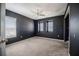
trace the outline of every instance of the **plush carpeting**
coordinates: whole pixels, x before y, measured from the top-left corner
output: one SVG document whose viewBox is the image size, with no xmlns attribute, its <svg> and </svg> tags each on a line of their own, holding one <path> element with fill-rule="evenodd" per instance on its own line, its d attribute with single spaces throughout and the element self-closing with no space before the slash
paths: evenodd
<svg viewBox="0 0 79 59">
<path fill-rule="evenodd" d="M 62 40 L 55 39 L 40 37 L 33 37 L 28 39 L 27 39 L 14 43 L 10 44 L 6 46 L 6 55 L 9 56 L 68 56 L 68 49 L 69 48 L 65 47 L 65 42 Z"/>
</svg>

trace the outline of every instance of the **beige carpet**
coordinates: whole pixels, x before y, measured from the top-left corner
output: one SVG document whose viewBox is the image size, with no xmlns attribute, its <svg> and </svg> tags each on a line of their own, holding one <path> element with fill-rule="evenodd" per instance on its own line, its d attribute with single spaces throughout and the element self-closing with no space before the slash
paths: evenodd
<svg viewBox="0 0 79 59">
<path fill-rule="evenodd" d="M 9 56 L 68 56 L 68 48 L 64 46 L 66 46 L 64 41 L 62 40 L 53 39 L 49 38 L 39 37 L 34 37 L 24 40 L 14 43 L 10 44 L 6 46 L 6 55 Z"/>
</svg>

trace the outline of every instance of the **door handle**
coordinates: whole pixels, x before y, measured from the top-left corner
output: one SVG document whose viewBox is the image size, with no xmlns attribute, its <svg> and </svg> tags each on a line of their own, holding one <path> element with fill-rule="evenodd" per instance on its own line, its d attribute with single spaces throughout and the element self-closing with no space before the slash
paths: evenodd
<svg viewBox="0 0 79 59">
<path fill-rule="evenodd" d="M 7 40 L 0 40 L 0 44 L 1 43 L 7 42 Z"/>
</svg>

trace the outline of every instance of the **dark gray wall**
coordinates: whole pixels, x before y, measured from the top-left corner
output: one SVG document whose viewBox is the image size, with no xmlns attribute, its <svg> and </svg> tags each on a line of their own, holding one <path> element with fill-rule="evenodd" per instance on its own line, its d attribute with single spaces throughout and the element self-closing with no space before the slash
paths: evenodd
<svg viewBox="0 0 79 59">
<path fill-rule="evenodd" d="M 73 3 L 75 4 L 70 4 L 70 55 L 73 56 L 79 56 L 79 4 L 75 3 L 77 4 Z"/>
<path fill-rule="evenodd" d="M 15 17 L 17 20 L 17 37 L 13 38 L 8 38 L 8 42 L 6 43 L 10 43 L 18 41 L 24 39 L 31 37 L 34 35 L 34 24 L 33 19 L 28 18 L 19 14 L 12 12 L 8 10 L 6 10 L 6 15 L 8 16 Z M 22 35 L 22 39 L 21 37 Z"/>
<path fill-rule="evenodd" d="M 64 20 L 64 16 L 62 15 L 60 16 L 59 16 L 48 18 L 37 20 L 34 21 L 35 31 L 35 35 L 45 37 L 54 38 L 59 39 L 63 39 L 63 32 L 64 28 L 63 30 Z M 53 32 L 46 32 L 45 27 L 46 27 L 45 24 L 48 20 L 53 20 Z M 40 21 L 44 22 L 44 31 L 42 32 L 38 32 L 38 22 Z M 59 38 L 58 36 L 59 34 Z"/>
</svg>

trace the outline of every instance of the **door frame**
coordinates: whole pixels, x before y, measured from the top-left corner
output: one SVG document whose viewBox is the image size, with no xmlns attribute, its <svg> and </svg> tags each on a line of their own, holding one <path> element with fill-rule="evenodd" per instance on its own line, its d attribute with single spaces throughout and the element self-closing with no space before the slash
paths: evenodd
<svg viewBox="0 0 79 59">
<path fill-rule="evenodd" d="M 0 23 L 1 21 L 0 26 L 0 56 L 5 56 L 6 55 L 5 44 L 6 46 L 5 34 L 5 10 L 6 12 L 5 7 L 5 3 L 0 3 Z"/>
</svg>

